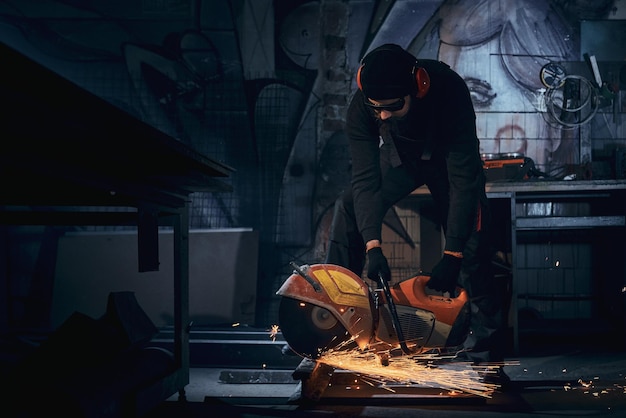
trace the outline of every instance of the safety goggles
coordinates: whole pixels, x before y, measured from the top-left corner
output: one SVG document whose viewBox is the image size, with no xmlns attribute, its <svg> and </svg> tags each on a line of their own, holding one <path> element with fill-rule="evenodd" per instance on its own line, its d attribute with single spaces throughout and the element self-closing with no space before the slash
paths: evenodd
<svg viewBox="0 0 626 418">
<path fill-rule="evenodd" d="M 372 109 L 377 112 L 387 111 L 390 112 L 395 112 L 400 110 L 404 107 L 405 103 L 405 99 L 401 98 L 395 102 L 388 104 L 375 104 L 370 101 L 365 97 L 365 104 Z"/>
</svg>

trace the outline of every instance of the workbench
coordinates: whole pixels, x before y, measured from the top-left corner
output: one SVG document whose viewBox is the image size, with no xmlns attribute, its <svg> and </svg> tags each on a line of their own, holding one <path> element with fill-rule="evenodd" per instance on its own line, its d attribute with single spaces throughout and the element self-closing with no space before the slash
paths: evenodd
<svg viewBox="0 0 626 418">
<path fill-rule="evenodd" d="M 189 198 L 193 192 L 230 192 L 231 188 L 226 179 L 235 170 L 195 151 L 179 141 L 53 72 L 19 52 L 0 43 L 0 54 L 3 64 L 3 76 L 0 82 L 0 96 L 5 104 L 0 115 L 1 142 L 0 155 L 0 226 L 40 225 L 74 226 L 87 225 L 129 226 L 138 228 L 138 264 L 140 272 L 157 271 L 159 267 L 158 229 L 163 226 L 174 228 L 174 274 L 172 285 L 174 304 L 174 359 L 177 371 L 164 381 L 161 395 L 167 397 L 174 388 L 182 392 L 189 381 L 189 326 L 188 322 L 189 256 L 188 242 L 189 228 Z"/>
<path fill-rule="evenodd" d="M 622 340 L 625 334 L 623 293 L 626 252 L 626 246 L 623 241 L 626 210 L 626 180 L 585 180 L 557 181 L 533 179 L 521 181 L 495 181 L 486 184 L 487 195 L 494 207 L 508 212 L 497 217 L 509 220 L 508 226 L 497 223 L 496 228 L 507 228 L 506 233 L 510 242 L 510 254 L 512 281 L 510 320 L 513 331 L 513 346 L 516 353 L 519 348 L 520 322 L 518 316 L 519 301 L 535 300 L 562 303 L 585 300 L 594 302 L 582 316 L 589 320 L 591 328 L 601 329 L 609 322 L 613 322 L 621 335 L 615 336 Z M 581 259 L 555 260 L 531 260 L 530 250 L 522 244 L 543 242 L 547 245 L 564 239 L 573 242 L 588 242 L 592 253 L 600 258 L 589 266 L 583 264 L 593 260 Z M 553 279 L 567 267 L 572 267 L 568 274 L 574 276 L 584 269 L 590 270 L 589 285 L 583 284 L 584 290 L 565 292 L 561 289 L 544 294 L 532 291 L 527 283 L 539 281 L 542 288 L 549 287 L 544 282 Z M 420 203 L 428 201 L 431 195 L 425 186 L 417 189 L 400 204 L 419 210 Z M 583 333 L 583 319 L 570 315 L 574 331 Z M 545 262 L 545 270 L 540 277 L 532 277 L 542 265 L 533 265 L 538 268 L 532 271 L 527 263 Z M 609 318 L 595 318 L 595 313 L 604 308 L 597 305 L 610 306 Z M 580 285 L 581 279 L 558 276 L 561 281 L 572 280 Z M 552 326 L 555 333 L 559 333 L 561 324 Z M 555 261 L 557 265 L 547 264 Z"/>
</svg>

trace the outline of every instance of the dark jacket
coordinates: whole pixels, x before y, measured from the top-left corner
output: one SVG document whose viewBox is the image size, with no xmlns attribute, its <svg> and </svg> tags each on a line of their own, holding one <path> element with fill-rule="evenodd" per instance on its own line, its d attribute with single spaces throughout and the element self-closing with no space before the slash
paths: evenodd
<svg viewBox="0 0 626 418">
<path fill-rule="evenodd" d="M 382 179 L 380 163 L 380 124 L 389 123 L 396 148 L 403 164 L 413 166 L 424 163 L 424 159 L 429 159 L 429 163 L 442 164 L 441 174 L 448 177 L 450 189 L 450 202 L 446 226 L 446 250 L 462 251 L 471 232 L 477 227 L 479 201 L 485 193 L 485 178 L 479 151 L 479 142 L 476 134 L 475 115 L 469 91 L 463 79 L 446 65 L 434 60 L 419 60 L 419 64 L 429 72 L 431 83 L 427 96 L 420 99 L 413 97 L 408 115 L 392 123 L 380 121 L 364 103 L 365 98 L 360 90 L 355 93 L 348 109 L 346 131 L 349 140 L 352 163 L 352 186 L 358 227 L 365 242 L 374 239 L 381 239 L 382 220 L 387 208 L 383 206 L 380 192 Z"/>
</svg>

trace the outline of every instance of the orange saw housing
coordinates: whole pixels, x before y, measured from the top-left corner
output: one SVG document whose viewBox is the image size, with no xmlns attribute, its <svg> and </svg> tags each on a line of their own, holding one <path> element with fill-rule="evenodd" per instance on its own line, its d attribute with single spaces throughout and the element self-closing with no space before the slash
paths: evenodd
<svg viewBox="0 0 626 418">
<path fill-rule="evenodd" d="M 328 347 L 337 345 L 337 340 L 353 340 L 360 349 L 390 350 L 398 347 L 400 342 L 394 328 L 390 310 L 380 289 L 371 290 L 362 279 L 346 268 L 330 264 L 301 265 L 299 272 L 294 271 L 276 293 L 284 298 L 285 306 L 280 312 L 279 325 L 286 340 L 292 347 L 304 346 L 301 351 L 312 353 L 324 351 Z M 468 294 L 463 288 L 457 288 L 457 297 L 430 293 L 426 288 L 430 276 L 418 275 L 391 286 L 389 290 L 399 318 L 406 344 L 419 353 L 430 349 L 460 345 L 467 334 L 469 326 Z M 313 345 L 320 346 L 310 347 L 301 341 L 307 339 L 311 332 L 317 335 Z M 338 323 L 345 332 L 338 331 Z M 305 309 L 307 313 L 298 312 Z"/>
</svg>

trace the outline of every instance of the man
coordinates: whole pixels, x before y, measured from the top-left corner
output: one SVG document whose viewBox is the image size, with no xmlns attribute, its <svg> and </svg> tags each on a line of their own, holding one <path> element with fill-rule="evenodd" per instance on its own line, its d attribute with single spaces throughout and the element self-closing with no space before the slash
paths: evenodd
<svg viewBox="0 0 626 418">
<path fill-rule="evenodd" d="M 418 60 L 398 45 L 386 44 L 373 50 L 364 57 L 357 74 L 359 90 L 355 92 L 348 109 L 346 127 L 352 162 L 352 187 L 336 202 L 326 262 L 345 266 L 360 276 L 367 262 L 367 277 L 377 282 L 380 274 L 384 280 L 390 280 L 390 268 L 381 246 L 382 222 L 387 210 L 418 187 L 427 185 L 436 206 L 445 235 L 445 247 L 441 259 L 432 270 L 428 288 L 453 294 L 458 284 L 467 290 L 471 300 L 471 332 L 464 344 L 467 358 L 475 363 L 503 361 L 501 296 L 492 271 L 492 250 L 488 235 L 489 219 L 488 202 L 485 191 L 485 181 L 475 124 L 475 115 L 469 91 L 462 78 L 444 63 L 432 60 Z"/>
</svg>

